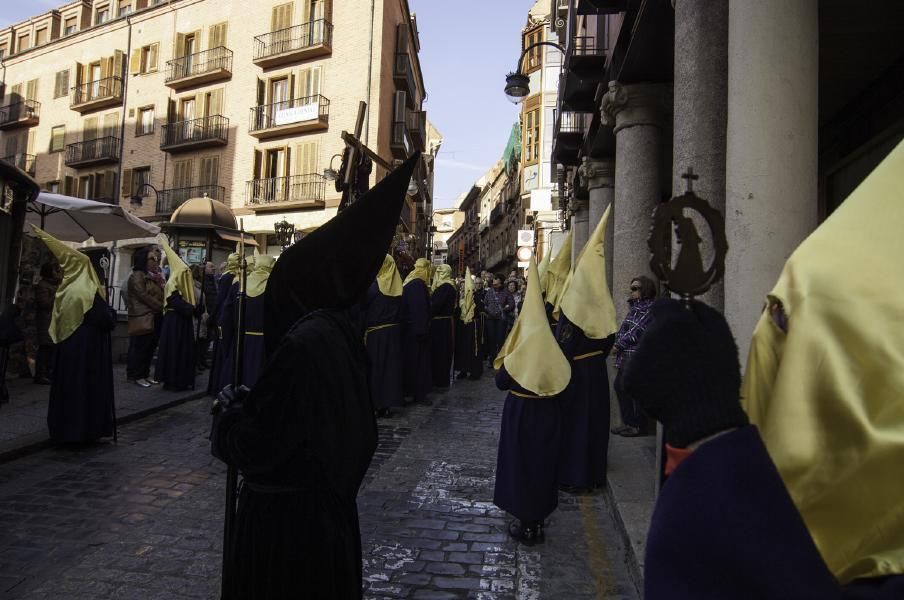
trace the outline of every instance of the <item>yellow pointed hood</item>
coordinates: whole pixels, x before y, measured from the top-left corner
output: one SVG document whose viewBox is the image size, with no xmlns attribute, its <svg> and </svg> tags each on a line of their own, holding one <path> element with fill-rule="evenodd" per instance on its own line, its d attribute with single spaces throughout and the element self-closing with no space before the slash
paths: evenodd
<svg viewBox="0 0 904 600">
<path fill-rule="evenodd" d="M 83 322 L 85 313 L 93 306 L 96 293 L 106 300 L 105 290 L 88 256 L 71 248 L 38 227 L 32 226 L 35 234 L 42 240 L 60 264 L 63 272 L 63 278 L 57 289 L 53 306 L 49 334 L 54 343 L 60 343 L 70 337 Z"/>
<path fill-rule="evenodd" d="M 431 292 L 435 292 L 440 287 L 447 284 L 455 287 L 455 283 L 452 277 L 452 269 L 450 265 L 446 264 L 435 266 L 435 270 L 432 282 Z"/>
<path fill-rule="evenodd" d="M 224 274 L 228 273 L 233 275 L 238 276 L 240 269 L 239 254 L 234 252 L 228 255 L 224 272 Z"/>
<path fill-rule="evenodd" d="M 546 248 L 543 258 L 538 266 L 538 270 L 540 279 L 541 292 L 545 295 L 547 293 L 548 275 L 548 270 L 551 263 L 552 256 L 551 248 Z"/>
<path fill-rule="evenodd" d="M 402 295 L 402 281 L 395 261 L 391 255 L 385 255 L 383 264 L 377 276 L 377 283 L 381 294 L 392 297 L 397 297 Z"/>
<path fill-rule="evenodd" d="M 422 280 L 429 288 L 431 283 L 430 278 L 430 264 L 428 260 L 424 258 L 420 258 L 416 260 L 414 268 L 405 279 L 403 285 L 406 285 L 410 282 L 416 279 Z"/>
<path fill-rule="evenodd" d="M 618 330 L 613 300 L 607 284 L 605 257 L 605 234 L 611 211 L 610 203 L 580 254 L 573 270 L 563 286 L 553 313 L 556 318 L 563 312 L 571 322 L 581 328 L 586 336 L 592 339 L 604 339 Z"/>
<path fill-rule="evenodd" d="M 166 312 L 169 297 L 175 292 L 179 292 L 183 300 L 192 306 L 196 303 L 193 278 L 190 269 L 176 252 L 170 246 L 167 240 L 162 236 L 158 239 L 166 255 L 169 268 L 169 277 L 166 282 L 164 290 L 164 298 L 166 303 L 164 310 Z"/>
<path fill-rule="evenodd" d="M 565 282 L 570 272 L 572 263 L 572 245 L 573 231 L 569 230 L 558 253 L 551 261 L 546 273 L 547 278 L 546 295 L 545 301 L 555 307 Z"/>
<path fill-rule="evenodd" d="M 474 291 L 474 284 L 470 269 L 466 267 L 464 284 L 460 302 L 460 312 L 462 321 L 465 325 L 469 324 L 473 321 L 475 312 Z"/>
<path fill-rule="evenodd" d="M 900 260 L 904 255 L 904 146 L 901 142 L 828 219 L 793 251 L 768 299 L 781 301 L 788 320 L 787 334 L 764 311 L 752 339 L 742 390 L 743 404 L 752 422 L 758 426 L 767 448 L 829 568 L 843 584 L 857 578 L 904 573 L 904 477 L 901 472 L 904 449 L 904 281 Z"/>
<path fill-rule="evenodd" d="M 539 286 L 539 275 L 535 260 L 531 259 L 529 266 L 527 291 L 523 306 L 511 331 L 494 362 L 494 366 L 497 370 L 504 364 L 507 371 L 520 386 L 539 396 L 554 396 L 566 389 L 571 377 L 571 369 L 568 361 L 562 352 L 550 328 Z"/>
<path fill-rule="evenodd" d="M 247 297 L 252 298 L 262 295 L 265 291 L 268 279 L 276 262 L 276 258 L 268 255 L 256 255 L 254 262 L 254 269 L 247 276 Z"/>
</svg>

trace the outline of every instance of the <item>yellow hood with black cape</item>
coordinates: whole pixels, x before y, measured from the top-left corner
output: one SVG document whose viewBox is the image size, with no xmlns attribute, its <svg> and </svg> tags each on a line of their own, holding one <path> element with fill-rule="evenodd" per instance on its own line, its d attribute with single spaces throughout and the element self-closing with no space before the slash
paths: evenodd
<svg viewBox="0 0 904 600">
<path fill-rule="evenodd" d="M 70 247 L 36 226 L 32 226 L 35 234 L 42 240 L 59 263 L 63 272 L 63 278 L 57 289 L 53 305 L 51 321 L 48 332 L 54 343 L 58 344 L 70 337 L 82 323 L 85 315 L 92 307 L 97 294 L 106 299 L 105 290 L 88 256 Z"/>
<path fill-rule="evenodd" d="M 247 289 L 246 293 L 247 297 L 252 298 L 258 297 L 265 292 L 268 280 L 274 266 L 277 261 L 275 257 L 267 255 L 256 255 L 254 261 L 254 268 L 247 276 Z"/>
<path fill-rule="evenodd" d="M 164 290 L 165 305 L 164 312 L 169 311 L 168 304 L 169 298 L 173 293 L 178 292 L 181 296 L 182 300 L 194 307 L 196 303 L 193 277 L 189 268 L 177 253 L 170 246 L 167 240 L 161 236 L 159 240 L 166 256 L 169 267 L 169 275 Z"/>
<path fill-rule="evenodd" d="M 539 276 L 535 260 L 531 259 L 529 266 L 527 290 L 523 306 L 512 329 L 499 353 L 494 360 L 494 368 L 498 369 L 504 365 L 507 371 L 520 386 L 539 396 L 547 397 L 559 394 L 568 386 L 571 376 L 571 366 L 562 352 L 550 328 L 539 286 Z"/>
<path fill-rule="evenodd" d="M 904 256 L 904 146 L 903 142 L 862 182 L 843 204 L 792 253 L 768 299 L 782 303 L 787 320 L 787 333 L 764 311 L 754 331 L 741 394 L 751 422 L 758 426 L 766 446 L 830 570 L 844 584 L 856 578 L 904 573 L 904 270 L 901 263 Z"/>
<path fill-rule="evenodd" d="M 402 281 L 395 261 L 391 255 L 385 255 L 383 263 L 376 279 L 381 294 L 392 297 L 398 297 L 402 295 Z"/>
<path fill-rule="evenodd" d="M 414 268 L 405 279 L 403 285 L 408 283 L 416 279 L 422 280 L 427 286 L 429 291 L 431 282 L 430 267 L 430 262 L 424 258 L 418 258 L 415 262 Z"/>
<path fill-rule="evenodd" d="M 572 264 L 572 247 L 573 231 L 569 230 L 558 253 L 551 261 L 549 267 L 546 272 L 545 302 L 550 304 L 556 307 L 561 292 L 566 280 L 570 273 Z"/>
<path fill-rule="evenodd" d="M 431 293 L 436 291 L 440 287 L 447 284 L 455 287 L 455 283 L 452 276 L 452 269 L 450 265 L 446 264 L 436 266 L 434 275 L 432 280 Z"/>
<path fill-rule="evenodd" d="M 464 284 L 460 302 L 460 308 L 461 320 L 465 325 L 469 324 L 473 321 L 476 307 L 474 299 L 474 282 L 469 267 L 466 267 Z"/>
</svg>

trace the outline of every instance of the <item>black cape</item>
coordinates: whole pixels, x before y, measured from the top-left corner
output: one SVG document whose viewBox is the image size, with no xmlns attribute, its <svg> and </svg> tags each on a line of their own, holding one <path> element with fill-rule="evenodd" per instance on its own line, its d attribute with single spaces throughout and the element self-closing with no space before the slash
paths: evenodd
<svg viewBox="0 0 904 600">
<path fill-rule="evenodd" d="M 431 307 L 430 337 L 431 349 L 431 369 L 433 386 L 440 388 L 448 388 L 450 384 L 454 345 L 453 320 L 457 294 L 455 287 L 450 284 L 443 284 L 434 291 L 430 299 Z"/>
<path fill-rule="evenodd" d="M 220 337 L 217 349 L 215 366 L 211 388 L 211 392 L 215 395 L 226 386 L 234 383 L 235 373 L 235 349 L 236 341 L 235 337 L 238 315 L 238 293 L 239 287 L 236 281 L 226 290 L 225 299 L 218 312 L 217 325 L 220 333 Z"/>
<path fill-rule="evenodd" d="M 368 291 L 362 306 L 364 322 L 364 338 L 369 360 L 369 378 L 372 400 L 375 408 L 380 409 L 402 405 L 402 381 L 401 328 L 400 323 L 401 297 L 386 296 L 380 292 L 378 284 L 374 282 Z"/>
<path fill-rule="evenodd" d="M 50 391 L 47 421 L 51 441 L 58 443 L 81 443 L 90 442 L 113 434 L 113 409 L 114 395 L 110 333 L 116 324 L 115 313 L 100 296 L 96 294 L 93 306 L 85 314 L 83 322 L 74 333 L 57 345 L 57 364 Z"/>
<path fill-rule="evenodd" d="M 570 362 L 572 373 L 571 381 L 565 391 L 560 395 L 562 410 L 562 429 L 559 474 L 561 484 L 581 488 L 593 488 L 605 485 L 610 420 L 608 375 L 605 362 L 606 357 L 614 341 L 614 336 L 599 340 L 588 338 L 578 326 L 569 321 L 563 312 L 560 317 L 556 332 L 557 339 L 563 352 Z"/>
<path fill-rule="evenodd" d="M 493 504 L 526 523 L 541 522 L 556 509 L 558 501 L 557 457 L 561 434 L 560 421 L 560 405 L 558 397 L 526 398 L 522 395 L 535 395 L 518 385 L 503 366 L 496 374 L 496 384 L 499 389 L 510 390 L 506 398 L 503 411 L 498 452 Z"/>
<path fill-rule="evenodd" d="M 432 380 L 430 356 L 429 330 L 430 316 L 430 301 L 429 292 L 425 283 L 418 278 L 403 286 L 402 307 L 402 347 L 404 362 L 403 392 L 405 396 L 411 396 L 417 402 L 424 401 L 430 389 Z"/>
<path fill-rule="evenodd" d="M 234 587 L 229 598 L 312 598 L 337 600 L 361 598 L 362 569 L 360 536 L 355 498 L 377 444 L 377 430 L 365 374 L 367 356 L 358 330 L 353 326 L 346 311 L 319 310 L 302 319 L 282 338 L 241 410 L 232 410 L 215 419 L 212 440 L 214 453 L 228 463 L 237 466 L 246 479 L 239 498 L 232 562 Z"/>
<path fill-rule="evenodd" d="M 163 383 L 165 388 L 175 390 L 190 389 L 194 387 L 197 361 L 197 349 L 194 338 L 194 327 L 193 316 L 196 308 L 184 301 L 178 292 L 173 292 L 167 300 L 167 310 L 163 317 L 160 339 L 157 352 L 157 359 L 155 371 L 155 379 Z"/>
<path fill-rule="evenodd" d="M 217 280 L 217 301 L 214 313 L 208 317 L 212 319 L 216 331 L 213 355 L 213 361 L 208 380 L 208 394 L 215 395 L 221 390 L 222 374 L 227 356 L 228 349 L 234 344 L 233 335 L 233 329 L 228 326 L 224 329 L 221 323 L 221 319 L 226 303 L 232 293 L 233 295 L 238 288 L 233 289 L 232 285 L 235 279 L 235 275 L 231 273 L 225 273 Z M 227 383 L 231 383 L 231 374 L 230 379 Z"/>
<path fill-rule="evenodd" d="M 245 297 L 245 321 L 244 325 L 245 335 L 243 350 L 242 384 L 250 388 L 254 386 L 266 361 L 266 350 L 264 337 L 265 299 L 263 294 L 256 297 Z"/>
</svg>

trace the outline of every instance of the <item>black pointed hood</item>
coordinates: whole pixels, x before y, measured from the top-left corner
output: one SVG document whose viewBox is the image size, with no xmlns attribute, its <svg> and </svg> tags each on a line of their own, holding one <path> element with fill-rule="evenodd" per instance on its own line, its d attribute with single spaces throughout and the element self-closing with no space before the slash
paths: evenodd
<svg viewBox="0 0 904 600">
<path fill-rule="evenodd" d="M 419 155 L 414 155 L 390 173 L 357 201 L 319 228 L 283 252 L 270 275 L 265 296 L 265 342 L 268 355 L 273 353 L 283 336 L 297 320 L 313 310 L 327 308 L 336 309 L 347 308 L 358 302 L 378 274 L 396 229 L 410 179 L 419 159 Z"/>
</svg>

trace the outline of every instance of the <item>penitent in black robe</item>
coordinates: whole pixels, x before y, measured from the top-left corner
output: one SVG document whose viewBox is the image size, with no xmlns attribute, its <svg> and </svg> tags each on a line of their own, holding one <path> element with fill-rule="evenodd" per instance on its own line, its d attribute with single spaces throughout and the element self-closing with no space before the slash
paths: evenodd
<svg viewBox="0 0 904 600">
<path fill-rule="evenodd" d="M 227 350 L 234 342 L 231 337 L 227 340 L 224 336 L 228 334 L 232 336 L 232 330 L 224 331 L 220 324 L 220 319 L 225 305 L 231 293 L 238 289 L 231 288 L 236 276 L 231 273 L 225 273 L 217 280 L 217 303 L 213 314 L 208 317 L 213 319 L 216 331 L 213 355 L 213 363 L 209 373 L 208 388 L 208 394 L 217 395 L 223 386 L 217 387 L 221 381 L 221 375 L 226 357 Z"/>
<path fill-rule="evenodd" d="M 562 408 L 562 430 L 559 472 L 560 484 L 574 487 L 590 489 L 605 485 L 607 461 L 610 416 L 608 375 L 605 362 L 606 357 L 614 341 L 614 336 L 599 340 L 588 338 L 578 326 L 569 321 L 563 312 L 557 325 L 556 336 L 561 348 L 571 365 L 572 373 L 571 381 L 565 391 L 560 395 Z"/>
<path fill-rule="evenodd" d="M 85 314 L 82 324 L 66 339 L 57 345 L 57 366 L 50 390 L 47 421 L 51 441 L 58 443 L 86 443 L 113 434 L 114 393 L 110 334 L 116 323 L 114 312 L 100 296 L 96 294 L 93 306 Z"/>
<path fill-rule="evenodd" d="M 299 320 L 281 340 L 241 410 L 228 411 L 214 422 L 213 453 L 240 470 L 246 483 L 241 490 L 230 561 L 234 576 L 230 599 L 263 598 L 303 598 L 340 600 L 361 598 L 362 558 L 356 496 L 377 444 L 377 430 L 366 377 L 366 353 L 360 335 L 345 311 L 319 310 Z"/>
<path fill-rule="evenodd" d="M 364 322 L 364 339 L 369 359 L 369 377 L 372 401 L 376 409 L 389 408 L 402 405 L 402 379 L 401 330 L 400 323 L 401 297 L 386 296 L 380 292 L 378 284 L 374 282 L 369 289 L 362 306 Z"/>
<path fill-rule="evenodd" d="M 194 338 L 194 321 L 195 307 L 184 301 L 179 292 L 173 292 L 167 300 L 167 310 L 164 314 L 155 370 L 155 379 L 163 383 L 165 389 L 178 390 L 193 389 L 195 382 L 197 349 Z"/>
<path fill-rule="evenodd" d="M 450 284 L 443 284 L 434 291 L 430 299 L 431 305 L 430 339 L 431 347 L 431 363 L 432 383 L 434 387 L 445 388 L 450 387 L 450 381 L 454 346 L 453 317 L 456 301 L 457 292 L 454 286 Z"/>
<path fill-rule="evenodd" d="M 226 298 L 218 313 L 217 324 L 219 331 L 221 332 L 217 354 L 216 378 L 213 382 L 213 387 L 212 391 L 215 395 L 227 385 L 233 384 L 235 376 L 235 349 L 236 342 L 235 335 L 238 317 L 238 283 L 234 282 L 225 293 Z"/>
<path fill-rule="evenodd" d="M 403 368 L 403 392 L 405 396 L 411 396 L 415 402 L 424 402 L 431 386 L 431 368 L 429 334 L 430 312 L 430 297 L 426 284 L 419 278 L 404 284 L 402 300 L 402 349 L 404 361 Z"/>
<path fill-rule="evenodd" d="M 254 386 L 266 362 L 266 350 L 264 341 L 265 295 L 254 297 L 245 297 L 245 321 L 244 326 L 245 334 L 243 354 L 242 384 L 250 388 Z"/>
<path fill-rule="evenodd" d="M 496 476 L 493 503 L 525 523 L 541 523 L 557 508 L 558 498 L 557 457 L 561 434 L 560 421 L 560 405 L 558 397 L 537 397 L 531 392 L 520 387 L 503 366 L 496 374 L 496 384 L 499 389 L 509 390 L 503 410 L 497 460 Z"/>
<path fill-rule="evenodd" d="M 454 368 L 457 373 L 466 374 L 471 379 L 475 380 L 481 378 L 483 371 L 483 364 L 481 356 L 480 321 L 480 313 L 476 310 L 472 322 L 465 324 L 458 315 L 455 322 L 455 345 Z"/>
</svg>

